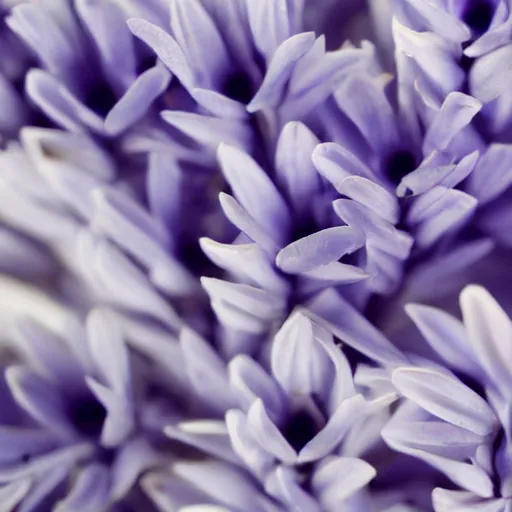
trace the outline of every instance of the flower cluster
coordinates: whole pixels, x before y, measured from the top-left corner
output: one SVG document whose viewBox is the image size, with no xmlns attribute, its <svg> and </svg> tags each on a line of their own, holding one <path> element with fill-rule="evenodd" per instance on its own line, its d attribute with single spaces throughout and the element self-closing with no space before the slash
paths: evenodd
<svg viewBox="0 0 512 512">
<path fill-rule="evenodd" d="M 512 273 L 512 1 L 497 0 L 0 0 L 0 510 L 10 512 L 512 512 Z"/>
</svg>

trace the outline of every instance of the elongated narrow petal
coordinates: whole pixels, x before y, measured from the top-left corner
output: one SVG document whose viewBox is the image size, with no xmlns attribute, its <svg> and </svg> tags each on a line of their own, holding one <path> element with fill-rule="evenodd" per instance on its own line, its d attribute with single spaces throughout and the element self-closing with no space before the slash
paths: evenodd
<svg viewBox="0 0 512 512">
<path fill-rule="evenodd" d="M 485 401 L 474 392 L 455 378 L 430 369 L 412 368 L 399 368 L 393 372 L 393 383 L 398 389 L 403 394 L 431 413 L 446 421 L 480 435 L 485 436 L 491 434 L 496 426 L 496 417 Z"/>
<path fill-rule="evenodd" d="M 80 472 L 72 490 L 65 500 L 58 505 L 55 512 L 63 512 L 67 510 L 80 510 L 86 512 L 91 512 L 100 510 L 107 505 L 109 497 L 108 492 L 109 479 L 108 478 L 108 471 L 106 467 L 99 465 L 92 465 L 85 468 Z"/>
<path fill-rule="evenodd" d="M 186 58 L 177 42 L 168 34 L 160 28 L 142 19 L 129 19 L 128 26 L 134 35 L 136 36 L 149 46 L 172 73 L 176 75 L 184 85 L 190 87 L 194 81 L 193 74 L 188 63 Z"/>
<path fill-rule="evenodd" d="M 491 295 L 483 288 L 476 286 L 469 286 L 464 289 L 460 297 L 461 307 L 469 341 L 479 362 L 499 389 L 506 390 L 512 383 L 512 345 L 509 341 L 512 334 L 512 323 L 506 314 Z"/>
<path fill-rule="evenodd" d="M 225 176 L 232 188 L 235 196 L 249 214 L 277 240 L 282 240 L 286 238 L 290 225 L 290 217 L 287 205 L 269 178 L 251 157 L 237 148 L 222 144 L 218 151 L 218 158 Z"/>
<path fill-rule="evenodd" d="M 302 313 L 296 312 L 288 319 L 277 334 L 272 347 L 271 361 L 272 371 L 276 379 L 287 393 L 291 396 L 305 394 L 321 394 L 332 377 L 332 369 L 329 358 L 315 336 L 315 327 L 312 321 Z"/>
<path fill-rule="evenodd" d="M 344 457 L 336 457 L 327 462 L 320 467 L 313 476 L 312 485 L 324 506 L 332 508 L 342 505 L 344 501 L 374 478 L 376 474 L 376 470 L 366 462 L 360 459 Z"/>
<path fill-rule="evenodd" d="M 248 414 L 248 422 L 255 437 L 262 447 L 276 458 L 286 464 L 294 464 L 297 458 L 297 454 L 276 426 L 270 419 L 261 400 L 257 400 L 251 407 Z"/>
<path fill-rule="evenodd" d="M 181 333 L 180 338 L 180 342 L 184 355 L 187 368 L 192 385 L 201 395 L 208 397 L 212 389 L 215 389 L 216 398 L 215 403 L 210 404 L 221 409 L 225 408 L 228 409 L 233 402 L 229 389 L 229 385 L 225 366 L 217 353 L 196 333 L 188 328 L 184 328 Z"/>
<path fill-rule="evenodd" d="M 347 226 L 342 226 L 325 229 L 294 242 L 283 249 L 279 252 L 276 258 L 276 263 L 279 268 L 285 272 L 295 274 L 306 272 L 333 262 L 337 261 L 344 256 L 352 253 L 364 245 L 365 238 L 361 232 L 355 228 Z"/>
<path fill-rule="evenodd" d="M 271 61 L 263 82 L 260 88 L 247 107 L 248 112 L 252 113 L 265 108 L 277 106 L 290 75 L 297 60 L 305 54 L 310 49 L 314 42 L 315 38 L 314 33 L 302 33 L 294 36 L 287 40 L 278 48 Z"/>
</svg>

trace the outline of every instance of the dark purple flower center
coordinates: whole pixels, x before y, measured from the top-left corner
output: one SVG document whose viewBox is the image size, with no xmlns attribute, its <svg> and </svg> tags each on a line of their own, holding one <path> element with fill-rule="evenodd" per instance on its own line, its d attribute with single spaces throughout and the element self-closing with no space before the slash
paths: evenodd
<svg viewBox="0 0 512 512">
<path fill-rule="evenodd" d="M 85 98 L 85 103 L 89 108 L 102 117 L 106 116 L 117 102 L 117 98 L 110 86 L 105 82 L 94 84 L 88 91 Z"/>
<path fill-rule="evenodd" d="M 88 396 L 80 399 L 75 399 L 70 402 L 68 409 L 68 414 L 72 423 L 78 432 L 87 437 L 95 438 L 99 436 L 102 430 L 106 416 L 106 410 L 100 402 L 92 396 Z"/>
<path fill-rule="evenodd" d="M 228 97 L 243 104 L 247 104 L 253 99 L 253 87 L 250 79 L 244 72 L 240 72 L 228 75 L 223 85 L 222 90 L 223 94 Z"/>
<path fill-rule="evenodd" d="M 290 417 L 283 430 L 283 435 L 294 449 L 298 452 L 319 432 L 317 423 L 310 413 L 304 410 L 299 410 Z"/>
<path fill-rule="evenodd" d="M 462 19 L 476 34 L 482 34 L 488 29 L 491 23 L 494 12 L 494 5 L 492 1 L 488 0 L 470 0 L 463 14 Z"/>
<path fill-rule="evenodd" d="M 403 178 L 416 169 L 416 158 L 411 152 L 404 150 L 399 150 L 390 154 L 385 162 L 384 167 L 385 173 L 391 182 L 398 185 Z"/>
</svg>

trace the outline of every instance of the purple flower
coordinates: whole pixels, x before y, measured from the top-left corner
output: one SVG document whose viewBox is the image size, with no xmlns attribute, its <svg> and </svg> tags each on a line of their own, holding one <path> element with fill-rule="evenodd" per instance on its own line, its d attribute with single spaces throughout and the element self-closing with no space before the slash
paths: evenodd
<svg viewBox="0 0 512 512">
<path fill-rule="evenodd" d="M 435 511 L 460 509 L 477 510 L 485 504 L 491 510 L 507 510 L 510 493 L 510 459 L 509 382 L 511 378 L 509 365 L 507 333 L 512 327 L 510 319 L 486 290 L 476 286 L 468 286 L 462 293 L 460 298 L 464 324 L 442 311 L 427 306 L 409 305 L 406 310 L 440 361 L 418 360 L 418 366 L 401 366 L 392 371 L 392 383 L 405 400 L 383 431 L 384 440 L 394 449 L 422 459 L 444 473 L 459 487 L 460 491 L 437 489 L 432 493 Z"/>
<path fill-rule="evenodd" d="M 212 260 L 231 273 L 240 283 L 203 278 L 203 285 L 211 297 L 214 310 L 227 327 L 257 335 L 265 333 L 274 322 L 281 322 L 287 310 L 288 300 L 300 302 L 312 293 L 328 286 L 353 283 L 365 278 L 365 274 L 356 266 L 337 261 L 363 247 L 364 237 L 359 229 L 342 225 L 331 208 L 332 193 L 318 174 L 310 160 L 312 151 L 318 141 L 303 124 L 291 123 L 283 128 L 276 155 L 276 166 L 281 192 L 257 163 L 239 149 L 224 145 L 219 148 L 219 162 L 234 195 L 220 194 L 221 205 L 227 217 L 242 233 L 233 245 L 221 245 L 209 240 L 202 240 L 202 247 Z M 279 271 L 288 276 L 288 280 L 279 275 Z"/>
<path fill-rule="evenodd" d="M 150 402 L 144 404 L 145 410 L 136 410 L 140 390 L 134 390 L 127 348 L 113 319 L 107 311 L 97 309 L 88 315 L 86 332 L 78 322 L 68 339 L 60 339 L 40 324 L 28 318 L 18 321 L 16 327 L 16 362 L 4 367 L 2 374 L 2 388 L 1 441 L 2 447 L 1 478 L 6 496 L 18 510 L 32 510 L 46 502 L 61 500 L 58 509 L 104 510 L 108 504 L 123 499 L 130 490 L 139 473 L 158 462 L 158 454 L 141 434 L 150 412 Z M 158 440 L 158 430 L 153 434 Z"/>
<path fill-rule="evenodd" d="M 371 48 L 367 47 L 361 50 L 347 49 L 332 53 L 325 53 L 325 37 L 316 38 L 313 32 L 303 32 L 303 2 L 252 2 L 232 0 L 224 3 L 222 10 L 213 3 L 195 0 L 171 2 L 171 34 L 142 19 L 133 19 L 128 22 L 132 32 L 149 45 L 197 103 L 197 111 L 184 111 L 178 106 L 161 114 L 165 120 L 202 144 L 213 149 L 221 142 L 239 145 L 250 150 L 272 147 L 276 133 L 287 120 L 303 118 L 325 100 L 346 69 L 371 58 Z M 254 113 L 258 113 L 254 123 L 250 122 Z"/>
<path fill-rule="evenodd" d="M 360 430 L 359 449 L 347 437 L 355 425 L 361 425 L 369 410 L 362 396 L 356 392 L 347 360 L 333 342 L 328 332 L 313 323 L 300 313 L 294 313 L 284 324 L 273 341 L 270 357 L 271 370 L 269 375 L 249 357 L 241 355 L 234 358 L 229 365 L 230 381 L 242 408 L 229 410 L 226 420 L 234 450 L 263 482 L 268 491 L 292 508 L 305 508 L 309 510 L 335 510 L 374 477 L 375 471 L 370 465 L 356 457 L 366 448 L 362 440 L 364 433 Z M 309 494 L 302 486 L 309 485 Z"/>
<path fill-rule="evenodd" d="M 144 64 L 119 8 L 110 0 L 106 2 L 84 1 L 70 2 L 66 0 L 57 6 L 48 1 L 35 4 L 23 4 L 13 8 L 7 22 L 9 26 L 35 54 L 41 68 L 28 71 L 25 85 L 27 93 L 36 106 L 53 122 L 59 126 L 71 131 L 89 130 L 103 136 L 115 136 L 131 126 L 146 114 L 154 100 L 166 90 L 170 77 L 165 68 L 154 65 L 142 73 L 136 69 Z"/>
</svg>

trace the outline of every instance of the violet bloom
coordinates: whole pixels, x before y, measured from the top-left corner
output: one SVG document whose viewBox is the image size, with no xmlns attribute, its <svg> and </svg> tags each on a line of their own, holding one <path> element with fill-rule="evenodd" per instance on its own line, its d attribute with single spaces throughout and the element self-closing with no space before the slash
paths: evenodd
<svg viewBox="0 0 512 512">
<path fill-rule="evenodd" d="M 55 510 L 103 510 L 129 493 L 140 472 L 158 462 L 158 454 L 141 434 L 136 412 L 136 396 L 141 390 L 134 389 L 127 348 L 115 323 L 107 311 L 95 310 L 88 316 L 86 332 L 78 329 L 64 341 L 38 323 L 27 318 L 18 322 L 15 350 L 19 355 L 13 363 L 3 369 L 2 382 L 3 405 L 1 416 L 2 445 L 1 472 L 3 502 L 21 511 L 37 510 L 60 502 Z M 158 430 L 153 434 L 158 438 Z"/>
<path fill-rule="evenodd" d="M 158 108 L 179 100 L 163 99 L 170 80 L 169 72 L 146 51 L 130 33 L 121 10 L 112 2 L 45 2 L 34 4 L 23 3 L 13 8 L 6 21 L 13 31 L 10 35 L 37 66 L 18 78 L 25 86 L 31 105 L 26 123 L 37 125 L 23 128 L 17 141 L 11 141 L 2 155 L 1 212 L 3 265 L 8 272 L 23 277 L 30 273 L 22 269 L 22 259 L 17 263 L 11 259 L 25 247 L 40 253 L 40 270 L 34 264 L 28 265 L 43 280 L 65 269 L 76 277 L 76 259 L 71 256 L 77 245 L 77 234 L 87 229 L 110 239 L 107 216 L 113 216 L 131 232 L 131 241 L 118 239 L 119 231 L 113 236 L 130 259 L 135 249 L 135 260 L 140 261 L 162 292 L 175 296 L 188 295 L 199 288 L 186 269 L 172 257 L 182 250 L 176 240 L 182 236 L 176 228 L 178 204 L 170 198 L 179 196 L 182 190 L 177 161 L 186 154 L 195 162 L 189 147 L 175 141 L 157 115 Z M 101 30 L 105 20 L 117 30 Z M 146 240 L 143 255 L 140 235 Z M 152 153 L 148 163 L 145 157 L 150 148 Z"/>
<path fill-rule="evenodd" d="M 149 45 L 197 103 L 197 112 L 188 112 L 178 107 L 161 113 L 165 120 L 205 146 L 215 150 L 220 141 L 239 145 L 251 151 L 272 148 L 279 129 L 287 120 L 302 118 L 323 103 L 346 70 L 364 60 L 371 60 L 372 52 L 369 45 L 362 49 L 346 49 L 338 52 L 326 53 L 324 36 L 317 38 L 313 32 L 303 32 L 303 2 L 255 2 L 231 0 L 223 3 L 221 9 L 215 2 L 185 1 L 171 2 L 171 34 L 142 19 L 133 19 L 128 22 L 132 32 Z M 250 115 L 259 112 L 255 118 Z"/>
<path fill-rule="evenodd" d="M 332 195 L 311 161 L 311 154 L 318 140 L 303 124 L 289 123 L 282 131 L 276 156 L 276 168 L 278 172 L 279 190 L 260 166 L 241 150 L 225 145 L 219 147 L 219 161 L 234 196 L 222 193 L 220 197 L 221 205 L 226 215 L 242 232 L 234 244 L 220 244 L 203 239 L 201 245 L 210 258 L 241 282 L 231 282 L 203 277 L 202 283 L 212 300 L 212 306 L 225 327 L 257 335 L 266 333 L 274 323 L 282 322 L 289 306 L 305 300 L 310 294 L 329 286 L 336 286 L 358 282 L 366 277 L 362 270 L 342 259 L 363 246 L 365 238 L 359 229 L 342 225 L 331 208 Z M 278 273 L 288 274 L 288 280 Z"/>
<path fill-rule="evenodd" d="M 193 479 L 199 452 L 204 462 L 198 465 L 198 478 L 203 467 L 219 467 L 227 478 L 247 482 L 239 498 L 250 504 L 255 492 L 264 501 L 270 501 L 255 480 L 242 469 L 230 447 L 223 416 L 236 402 L 229 386 L 226 366 L 212 347 L 189 329 L 183 329 L 180 340 L 175 338 L 163 327 L 149 323 L 144 324 L 105 308 L 96 308 L 89 313 L 84 325 L 73 310 L 67 310 L 39 292 L 19 283 L 3 278 L 2 288 L 15 304 L 1 304 L 2 322 L 8 326 L 13 325 L 11 344 L 2 350 L 2 411 L 0 415 L 2 451 L 0 474 L 2 497 L 23 511 L 43 510 L 59 503 L 57 510 L 117 510 L 116 504 L 138 507 L 148 507 L 138 486 L 139 476 L 149 470 L 161 476 L 180 459 L 185 469 L 190 465 Z M 144 490 L 151 499 L 159 494 L 159 477 L 143 479 Z M 176 499 L 194 504 L 189 494 L 185 493 Z M 184 449 L 176 441 L 187 444 L 192 448 Z M 238 484 L 233 484 L 230 489 L 234 492 Z"/>
<path fill-rule="evenodd" d="M 464 323 L 436 308 L 410 304 L 406 310 L 440 361 L 418 361 L 420 366 L 400 366 L 392 372 L 392 383 L 406 399 L 383 432 L 384 439 L 395 449 L 426 461 L 447 475 L 461 490 L 436 489 L 432 495 L 435 511 L 456 510 L 479 510 L 485 506 L 488 510 L 505 511 L 510 508 L 510 417 L 509 382 L 511 378 L 507 337 L 512 328 L 511 320 L 484 288 L 469 285 L 462 293 L 460 300 Z"/>
<path fill-rule="evenodd" d="M 177 317 L 175 312 L 158 296 L 158 292 L 174 297 L 192 296 L 199 286 L 186 268 L 171 254 L 176 243 L 164 227 L 168 210 L 153 209 L 154 216 L 150 215 L 130 193 L 113 187 L 112 182 L 122 183 L 124 179 L 115 159 L 87 135 L 67 133 L 57 130 L 26 128 L 22 134 L 25 149 L 13 145 L 0 156 L 5 170 L 1 179 L 0 194 L 3 198 L 0 214 L 7 225 L 49 247 L 53 253 L 54 265 L 63 269 L 73 280 L 82 279 L 82 285 L 73 292 L 82 304 L 97 300 L 121 307 L 134 308 L 134 296 L 125 294 L 127 283 L 131 282 L 131 289 L 146 290 L 138 294 L 145 297 L 139 311 L 147 313 L 155 302 L 168 313 L 164 317 L 167 324 Z M 162 160 L 156 155 L 149 171 L 151 177 L 162 172 Z M 131 258 L 141 266 L 136 267 Z"/>
<path fill-rule="evenodd" d="M 226 420 L 234 450 L 264 483 L 268 492 L 277 497 L 289 507 L 310 510 L 336 510 L 342 507 L 352 511 L 349 499 L 375 476 L 375 470 L 357 456 L 367 447 L 359 438 L 359 451 L 347 438 L 352 428 L 362 424 L 360 420 L 369 414 L 370 408 L 354 387 L 350 368 L 346 359 L 328 333 L 300 313 L 294 313 L 283 325 L 273 341 L 270 354 L 271 364 L 270 376 L 248 356 L 238 356 L 231 361 L 229 368 L 231 385 L 239 398 L 241 409 L 228 411 Z M 364 428 L 358 432 L 364 439 Z"/>
<path fill-rule="evenodd" d="M 287 307 L 303 303 L 327 287 L 333 287 L 362 308 L 374 294 L 390 295 L 402 286 L 404 268 L 408 260 L 421 261 L 422 256 L 450 234 L 454 234 L 469 221 L 478 202 L 469 194 L 455 188 L 473 172 L 478 161 L 477 148 L 484 145 L 469 124 L 481 106 L 475 99 L 460 93 L 451 93 L 443 104 L 429 112 L 431 124 L 424 138 L 416 139 L 395 111 L 387 97 L 385 79 L 356 74 L 345 79 L 333 94 L 339 113 L 353 130 L 344 139 L 342 129 L 336 138 L 345 142 L 320 142 L 303 123 L 288 123 L 283 129 L 277 144 L 274 163 L 266 172 L 255 161 L 238 149 L 223 145 L 218 150 L 219 163 L 233 195 L 220 193 L 221 205 L 227 217 L 242 232 L 230 246 L 202 240 L 203 249 L 213 261 L 229 272 L 238 284 L 204 278 L 203 284 L 212 299 L 214 309 L 224 325 L 236 330 L 260 334 L 281 318 Z M 449 253 L 454 247 L 445 247 L 444 252 Z M 279 271 L 286 281 L 274 274 Z"/>
<path fill-rule="evenodd" d="M 506 71 L 512 44 L 510 28 L 512 21 L 509 2 L 489 0 L 468 0 L 456 3 L 440 2 L 435 6 L 422 2 L 411 1 L 401 2 L 402 8 L 397 10 L 393 28 L 393 34 L 396 47 L 395 59 L 399 85 L 399 96 L 402 115 L 409 118 L 412 126 L 420 127 L 414 120 L 418 115 L 422 123 L 430 124 L 424 115 L 424 106 L 413 99 L 418 88 L 427 92 L 431 102 L 440 104 L 450 92 L 461 91 L 469 94 L 481 103 L 479 115 L 473 125 L 488 145 L 478 148 L 480 156 L 474 172 L 462 189 L 476 198 L 480 204 L 474 225 L 501 243 L 510 245 L 506 219 L 510 219 L 509 190 L 512 179 L 510 173 L 510 145 L 511 137 L 510 116 L 511 112 L 510 81 Z M 417 82 L 417 74 L 420 69 L 424 76 Z"/>
<path fill-rule="evenodd" d="M 52 122 L 70 131 L 88 130 L 103 136 L 114 136 L 129 128 L 147 112 L 153 102 L 167 87 L 170 77 L 165 69 L 155 65 L 141 74 L 138 69 L 144 62 L 125 23 L 124 17 L 119 9 L 112 1 L 102 2 L 72 1 L 57 2 L 45 1 L 34 4 L 23 4 L 13 8 L 6 22 L 37 57 L 40 67 L 29 71 L 25 83 L 27 94 L 35 104 Z"/>
<path fill-rule="evenodd" d="M 369 493 L 360 491 L 375 475 L 375 469 L 361 458 L 371 446 L 380 440 L 368 417 L 384 410 L 388 397 L 367 403 L 354 387 L 349 363 L 326 331 L 298 312 L 288 319 L 274 338 L 271 350 L 271 369 L 267 370 L 249 356 L 239 355 L 229 362 L 226 379 L 225 366 L 195 333 L 182 332 L 182 345 L 187 353 L 196 355 L 187 359 L 192 378 L 192 385 L 205 397 L 214 386 L 218 390 L 217 401 L 220 409 L 227 408 L 226 423 L 203 420 L 181 422 L 165 429 L 167 435 L 215 457 L 217 461 L 194 461 L 178 460 L 171 468 L 171 474 L 157 473 L 146 481 L 147 491 L 157 503 L 179 503 L 188 495 L 191 503 L 208 503 L 231 507 L 235 510 L 246 510 L 250 499 L 255 500 L 250 510 L 287 510 L 294 507 L 309 510 L 336 510 L 342 505 L 351 510 L 362 510 L 372 502 Z M 161 490 L 167 488 L 170 495 L 166 502 Z M 240 465 L 246 467 L 245 471 L 234 472 Z"/>
</svg>

